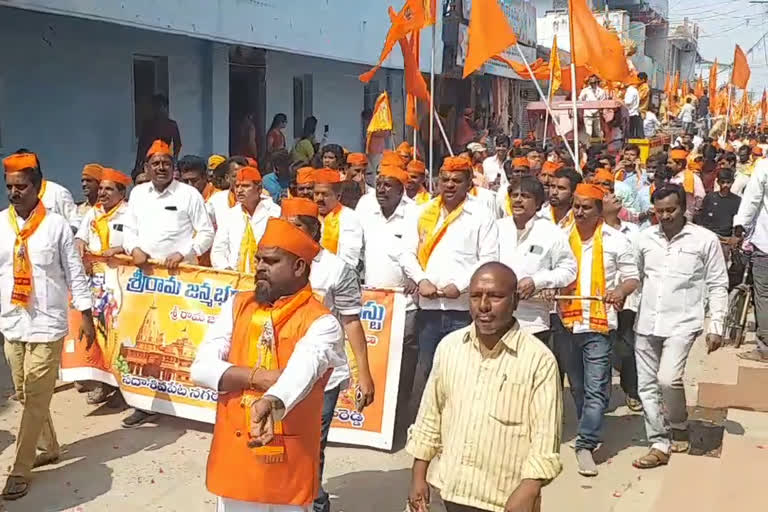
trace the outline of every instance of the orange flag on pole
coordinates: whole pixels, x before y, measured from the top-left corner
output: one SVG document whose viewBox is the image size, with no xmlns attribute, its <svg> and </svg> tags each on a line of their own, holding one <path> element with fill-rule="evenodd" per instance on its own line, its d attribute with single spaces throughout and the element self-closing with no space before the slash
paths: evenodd
<svg viewBox="0 0 768 512">
<path fill-rule="evenodd" d="M 694 94 L 697 98 L 701 98 L 704 94 L 705 93 L 704 88 L 703 79 L 701 75 L 698 76 L 694 90 Z"/>
<path fill-rule="evenodd" d="M 710 70 L 708 89 L 709 89 L 710 105 L 709 107 L 711 115 L 716 113 L 716 102 L 714 101 L 717 96 L 717 84 L 718 64 L 716 58 Z"/>
<path fill-rule="evenodd" d="M 747 57 L 738 45 L 736 45 L 734 55 L 731 83 L 737 87 L 742 89 L 746 89 L 751 73 L 750 68 L 747 61 Z"/>
<path fill-rule="evenodd" d="M 688 96 L 690 92 L 689 87 L 688 81 L 684 80 L 682 85 L 681 98 L 682 101 L 685 102 L 685 100 Z"/>
<path fill-rule="evenodd" d="M 368 151 L 368 147 L 370 142 L 370 138 L 373 133 L 379 131 L 391 131 L 393 127 L 392 110 L 388 94 L 385 90 L 379 96 L 376 101 L 370 122 L 366 130 L 367 134 L 366 152 Z"/>
<path fill-rule="evenodd" d="M 578 66 L 585 66 L 591 69 L 603 80 L 615 82 L 627 82 L 632 80 L 632 74 L 628 66 L 623 46 L 618 36 L 599 23 L 588 6 L 585 0 L 569 0 L 569 10 L 571 37 L 573 43 L 571 49 L 572 61 Z"/>
<path fill-rule="evenodd" d="M 553 42 L 551 50 L 549 66 L 551 70 L 552 81 L 550 86 L 552 96 L 560 87 L 562 83 L 562 79 L 563 75 L 560 61 L 556 34 L 553 38 Z"/>
<path fill-rule="evenodd" d="M 517 38 L 497 0 L 473 0 L 471 10 L 469 23 L 467 53 L 462 77 L 465 78 L 478 69 L 487 61 L 517 43 Z"/>
<path fill-rule="evenodd" d="M 531 75 L 528 71 L 528 68 L 522 63 L 517 62 L 500 55 L 494 55 L 492 59 L 506 64 L 518 74 L 522 79 L 531 79 Z M 537 80 L 549 80 L 550 71 L 549 64 L 539 57 L 536 61 L 529 63 L 533 76 Z"/>
<path fill-rule="evenodd" d="M 384 45 L 377 64 L 369 71 L 360 75 L 359 78 L 361 82 L 368 83 L 373 77 L 390 54 L 399 40 L 405 37 L 411 32 L 420 30 L 426 25 L 425 12 L 425 0 L 407 0 L 400 12 L 395 13 L 391 6 L 389 9 L 389 14 L 391 25 L 386 37 Z"/>
<path fill-rule="evenodd" d="M 667 72 L 665 76 L 664 88 L 663 90 L 665 94 L 665 95 L 669 96 L 671 89 L 671 77 L 669 72 Z"/>
</svg>

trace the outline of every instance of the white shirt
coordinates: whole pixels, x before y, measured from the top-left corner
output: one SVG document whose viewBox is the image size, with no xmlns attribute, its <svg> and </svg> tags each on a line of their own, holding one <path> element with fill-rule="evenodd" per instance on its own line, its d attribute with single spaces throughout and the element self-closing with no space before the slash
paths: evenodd
<svg viewBox="0 0 768 512">
<path fill-rule="evenodd" d="M 309 279 L 314 294 L 336 317 L 359 315 L 362 303 L 360 281 L 357 272 L 340 258 L 323 248 L 314 259 L 311 266 Z M 345 355 L 343 363 L 335 367 L 325 389 L 330 390 L 340 387 L 346 389 L 350 376 L 349 366 Z"/>
<path fill-rule="evenodd" d="M 734 226 L 742 226 L 747 229 L 754 224 L 754 231 L 750 238 L 750 242 L 763 252 L 768 252 L 768 158 L 759 160 L 743 193 L 741 203 L 733 222 Z"/>
<path fill-rule="evenodd" d="M 625 92 L 624 98 L 624 102 L 628 110 L 630 116 L 635 116 L 639 115 L 639 104 L 640 102 L 639 93 L 636 87 L 629 85 Z"/>
<path fill-rule="evenodd" d="M 577 273 L 577 264 L 565 233 L 548 219 L 535 216 L 530 219 L 522 231 L 518 230 L 513 217 L 509 216 L 497 221 L 499 236 L 499 260 L 514 270 L 519 281 L 529 276 L 533 281 L 537 292 L 544 289 L 567 287 L 575 281 Z M 532 334 L 549 329 L 551 304 L 541 299 L 532 298 L 520 301 L 514 315 L 522 327 Z"/>
<path fill-rule="evenodd" d="M 621 223 L 618 229 L 629 241 L 634 248 L 641 229 L 635 224 L 629 222 L 619 221 Z M 635 291 L 626 298 L 624 306 L 624 310 L 630 310 L 636 312 L 640 301 L 640 286 Z M 619 286 L 626 278 L 619 274 L 615 283 L 615 286 Z"/>
<path fill-rule="evenodd" d="M 403 252 L 401 258 L 401 264 L 407 276 L 418 283 L 426 278 L 439 289 L 453 283 L 462 294 L 456 299 L 443 298 L 429 299 L 420 296 L 419 300 L 421 309 L 467 311 L 469 307 L 468 290 L 470 279 L 475 270 L 484 263 L 498 260 L 498 229 L 493 215 L 482 202 L 468 195 L 462 212 L 446 230 L 440 242 L 436 244 L 427 264 L 426 269 L 422 269 L 417 257 L 419 242 L 418 222 L 421 215 L 436 199 L 418 206 L 416 212 L 408 220 L 408 226 L 403 238 Z M 439 230 L 448 214 L 443 207 L 435 231 Z"/>
<path fill-rule="evenodd" d="M 246 213 L 241 204 L 237 204 L 219 217 L 219 221 L 210 254 L 212 267 L 216 269 L 227 269 L 234 270 L 238 268 L 241 243 L 244 237 L 246 226 Z M 257 244 L 263 235 L 266 228 L 267 221 L 271 218 L 280 216 L 280 206 L 260 201 L 249 220 Z M 245 269 L 251 273 L 255 273 L 255 269 Z"/>
<path fill-rule="evenodd" d="M 660 126 L 660 123 L 656 115 L 651 111 L 646 111 L 643 125 L 644 127 L 644 133 L 645 137 L 649 138 L 655 136 L 656 132 Z"/>
<path fill-rule="evenodd" d="M 603 260 L 606 288 L 609 289 L 616 282 L 620 274 L 622 282 L 631 279 L 638 279 L 638 270 L 632 246 L 627 238 L 617 230 L 603 223 L 602 228 L 603 240 Z M 582 295 L 590 295 L 591 281 L 593 238 L 587 241 L 582 241 L 581 272 L 579 277 Z M 582 305 L 582 321 L 573 323 L 573 333 L 594 332 L 589 328 L 590 310 L 590 301 L 583 300 Z M 610 330 L 615 330 L 618 324 L 616 310 L 611 306 L 606 305 L 607 319 Z"/>
<path fill-rule="evenodd" d="M 343 205 L 339 215 L 339 237 L 336 255 L 352 267 L 356 269 L 361 258 L 363 243 L 363 231 L 357 213 L 353 210 Z M 321 228 L 325 227 L 321 219 Z"/>
<path fill-rule="evenodd" d="M 44 193 L 40 199 L 47 211 L 56 213 L 64 217 L 72 228 L 76 230 L 80 227 L 80 217 L 77 211 L 77 207 L 70 192 L 64 187 L 56 183 L 49 180 L 45 180 L 45 189 Z"/>
<path fill-rule="evenodd" d="M 73 306 L 81 312 L 92 308 L 92 295 L 82 262 L 74 246 L 74 239 L 70 225 L 64 217 L 52 211 L 47 211 L 45 218 L 27 241 L 32 268 L 33 284 L 32 300 L 29 309 L 10 304 L 13 287 L 13 252 L 16 235 L 10 222 L 9 210 L 5 209 L 0 214 L 0 263 L 0 329 L 6 340 L 29 342 L 53 342 L 65 337 L 68 332 L 69 295 L 71 290 Z M 22 228 L 25 222 L 18 217 L 18 228 Z"/>
<path fill-rule="evenodd" d="M 357 210 L 363 228 L 365 249 L 363 254 L 364 258 L 364 281 L 367 286 L 385 288 L 403 287 L 407 278 L 401 265 L 400 260 L 403 249 L 403 237 L 408 225 L 408 219 L 414 215 L 416 208 L 413 203 L 405 200 L 407 196 L 404 192 L 403 197 L 393 213 L 389 218 L 385 218 L 378 203 L 375 208 L 365 208 L 361 209 L 359 204 Z M 417 307 L 412 296 L 406 296 L 406 310 L 413 310 Z"/>
<path fill-rule="evenodd" d="M 691 103 L 686 103 L 682 108 L 678 118 L 684 123 L 691 123 L 694 121 L 695 109 Z"/>
<path fill-rule="evenodd" d="M 102 248 L 100 239 L 96 231 L 91 227 L 96 217 L 97 213 L 95 208 L 90 208 L 84 216 L 75 237 L 76 238 L 85 242 L 87 246 L 88 251 L 93 254 L 99 254 L 105 250 L 115 247 L 122 247 L 124 238 L 124 226 L 128 209 L 127 203 L 123 201 L 108 223 L 109 229 L 109 241 L 110 247 Z"/>
<path fill-rule="evenodd" d="M 598 86 L 594 90 L 591 86 L 587 86 L 580 92 L 578 99 L 580 101 L 602 101 L 607 99 L 607 95 L 606 91 Z M 598 116 L 600 111 L 596 109 L 585 109 L 583 115 L 586 117 L 594 117 Z"/>
<path fill-rule="evenodd" d="M 505 180 L 506 178 L 503 167 L 504 160 L 499 161 L 497 155 L 492 155 L 484 160 L 482 164 L 484 175 L 488 183 L 492 183 L 496 181 L 497 178 L 500 178 L 500 182 Z"/>
<path fill-rule="evenodd" d="M 332 315 L 324 315 L 317 319 L 310 325 L 305 334 L 297 343 L 282 373 L 275 384 L 267 390 L 264 394 L 280 399 L 285 406 L 284 415 L 290 414 L 291 410 L 309 394 L 313 386 L 325 373 L 329 368 L 334 368 L 346 361 L 343 342 L 343 332 L 339 323 Z M 222 376 L 232 365 L 228 360 L 234 326 L 233 315 L 233 306 L 234 296 L 222 305 L 219 315 L 207 331 L 204 339 L 198 349 L 195 360 L 190 369 L 191 380 L 199 385 L 217 390 Z M 305 512 L 305 507 L 239 501 L 227 498 L 219 498 L 217 510 L 229 512 Z"/>
<path fill-rule="evenodd" d="M 173 180 L 163 192 L 158 192 L 151 182 L 139 185 L 132 190 L 125 226 L 124 245 L 126 253 L 130 254 L 134 248 L 139 248 L 153 259 L 165 259 L 171 254 L 178 252 L 185 256 L 185 261 L 195 263 L 198 257 L 210 248 L 213 240 L 214 232 L 201 195 L 194 187 Z"/>
<path fill-rule="evenodd" d="M 664 337 L 700 332 L 704 327 L 705 303 L 708 299 L 710 317 L 709 332 L 723 335 L 723 324 L 727 307 L 729 283 L 723 253 L 717 236 L 706 228 L 687 222 L 681 231 L 669 241 L 660 226 L 652 226 L 642 231 L 637 238 L 636 250 L 642 285 L 642 293 L 634 331 L 640 334 Z"/>
<path fill-rule="evenodd" d="M 731 188 L 731 192 L 741 197 L 743 194 L 746 187 L 752 177 L 738 170 L 734 174 L 734 181 Z M 714 190 L 717 191 L 719 190 L 719 186 L 716 182 L 715 185 Z"/>
<path fill-rule="evenodd" d="M 693 172 L 694 192 L 693 194 L 686 193 L 686 209 L 685 216 L 691 222 L 700 209 L 706 193 L 703 183 L 697 172 Z M 671 183 L 683 186 L 685 177 L 685 171 L 681 171 L 670 180 Z"/>
<path fill-rule="evenodd" d="M 492 216 L 497 218 L 499 217 L 497 205 L 496 192 L 486 188 L 480 187 L 473 187 L 477 194 L 478 195 L 468 194 L 468 197 L 471 197 L 484 205 Z"/>
<path fill-rule="evenodd" d="M 232 208 L 229 203 L 229 198 L 230 190 L 221 190 L 212 194 L 206 202 L 205 200 L 205 208 L 215 229 L 218 229 L 219 220 L 225 217 L 227 212 Z"/>
</svg>

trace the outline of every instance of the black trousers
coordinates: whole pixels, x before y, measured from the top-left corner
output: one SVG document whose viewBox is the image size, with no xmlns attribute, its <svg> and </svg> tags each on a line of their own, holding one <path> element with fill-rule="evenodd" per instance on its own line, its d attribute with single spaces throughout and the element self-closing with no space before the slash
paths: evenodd
<svg viewBox="0 0 768 512">
<path fill-rule="evenodd" d="M 640 139 L 644 138 L 644 134 L 643 121 L 640 115 L 630 116 L 629 119 L 628 135 L 627 139 Z"/>
</svg>

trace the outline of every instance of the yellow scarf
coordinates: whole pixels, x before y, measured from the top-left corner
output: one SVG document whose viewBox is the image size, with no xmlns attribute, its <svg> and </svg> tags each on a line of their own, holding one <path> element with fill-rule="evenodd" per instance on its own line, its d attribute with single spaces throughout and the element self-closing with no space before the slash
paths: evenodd
<svg viewBox="0 0 768 512">
<path fill-rule="evenodd" d="M 321 242 L 321 246 L 325 249 L 334 254 L 337 254 L 340 234 L 340 213 L 342 209 L 341 203 L 338 203 L 322 220 L 323 226 Z"/>
<path fill-rule="evenodd" d="M 95 215 L 94 219 L 91 223 L 91 227 L 98 237 L 100 241 L 100 246 L 102 254 L 106 250 L 110 248 L 110 229 L 109 222 L 116 214 L 118 210 L 124 202 L 121 200 L 108 212 L 105 213 L 101 204 L 97 204 L 95 207 Z"/>
<path fill-rule="evenodd" d="M 233 191 L 231 189 L 228 194 L 228 204 L 230 208 L 234 207 L 236 203 L 236 197 Z"/>
<path fill-rule="evenodd" d="M 603 225 L 602 220 L 598 225 L 593 236 L 591 278 L 589 295 L 603 297 L 606 290 L 606 284 L 603 253 Z M 605 304 L 601 301 L 595 300 L 590 301 L 589 329 L 602 333 L 607 333 L 609 329 Z M 574 295 L 583 295 L 581 288 L 582 258 L 582 241 L 578 229 L 573 229 L 569 238 L 569 242 L 578 264 L 578 271 L 575 283 L 571 287 L 575 287 Z M 561 308 L 561 314 L 564 326 L 572 328 L 574 323 L 583 321 L 583 312 L 581 300 L 573 300 L 565 303 Z"/>
<path fill-rule="evenodd" d="M 17 215 L 13 206 L 9 206 L 9 221 L 16 235 L 14 244 L 13 271 L 14 283 L 11 298 L 11 304 L 26 308 L 30 305 L 33 288 L 33 278 L 32 265 L 29 254 L 28 240 L 41 224 L 46 215 L 46 210 L 40 200 L 24 224 L 23 228 L 19 229 Z"/>
<path fill-rule="evenodd" d="M 504 204 L 506 216 L 513 216 L 511 198 L 507 194 Z"/>
<path fill-rule="evenodd" d="M 550 205 L 550 215 L 553 223 L 557 225 L 566 231 L 570 229 L 573 225 L 575 221 L 574 215 L 572 209 L 569 210 L 568 214 L 559 221 L 556 220 L 554 208 Z"/>
<path fill-rule="evenodd" d="M 692 170 L 687 169 L 685 171 L 684 169 L 683 186 L 684 189 L 687 194 L 694 194 L 694 174 Z"/>
<path fill-rule="evenodd" d="M 464 206 L 463 202 L 459 205 L 451 212 L 447 216 L 439 229 L 435 229 L 438 223 L 443 205 L 442 196 L 439 196 L 428 205 L 419 218 L 418 223 L 419 244 L 418 249 L 418 260 L 423 270 L 425 270 L 430 257 L 434 249 L 440 241 L 445 233 L 449 225 L 453 223 L 463 211 Z"/>
<path fill-rule="evenodd" d="M 255 273 L 255 262 L 258 246 L 258 242 L 255 237 L 250 221 L 250 217 L 245 209 L 243 207 L 243 213 L 245 224 L 245 231 L 240 246 L 237 271 L 243 273 Z"/>
<path fill-rule="evenodd" d="M 431 196 L 427 190 L 422 187 L 413 198 L 417 205 L 420 205 L 425 203 L 431 200 Z"/>
<path fill-rule="evenodd" d="M 313 296 L 311 287 L 307 285 L 293 296 L 279 300 L 271 307 L 267 305 L 259 305 L 252 316 L 248 335 L 249 339 L 248 350 L 248 365 L 252 368 L 256 367 L 266 370 L 279 370 L 277 346 L 278 332 L 280 328 L 297 309 L 303 305 Z M 264 463 L 280 463 L 285 461 L 285 444 L 283 436 L 283 425 L 281 421 L 276 421 L 274 425 L 274 439 L 265 446 L 252 448 L 254 454 Z M 251 406 L 265 394 L 256 390 L 244 390 L 241 400 L 241 404 L 245 411 L 245 430 L 250 432 L 251 424 Z"/>
<path fill-rule="evenodd" d="M 47 182 L 47 180 L 42 180 L 41 185 L 40 192 L 39 190 L 38 197 L 41 200 L 46 190 Z"/>
</svg>

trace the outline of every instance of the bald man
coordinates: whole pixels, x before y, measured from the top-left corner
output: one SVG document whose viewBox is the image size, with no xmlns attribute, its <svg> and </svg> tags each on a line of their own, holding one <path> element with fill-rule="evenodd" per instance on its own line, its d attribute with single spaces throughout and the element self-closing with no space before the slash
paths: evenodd
<svg viewBox="0 0 768 512">
<path fill-rule="evenodd" d="M 472 276 L 469 288 L 469 307 L 473 323 L 446 336 L 438 346 L 416 421 L 405 449 L 414 457 L 411 484 L 408 499 L 411 510 L 424 510 L 429 502 L 429 484 L 439 485 L 448 512 L 511 510 L 540 511 L 541 487 L 554 479 L 561 470 L 559 451 L 562 423 L 561 385 L 556 360 L 546 346 L 534 336 L 522 330 L 514 316 L 517 305 L 517 279 L 512 269 L 499 262 L 490 262 L 480 266 Z M 430 475 L 441 475 L 440 485 L 432 476 L 427 480 L 427 468 L 439 451 L 442 455 L 437 463 L 443 467 Z M 473 459 L 471 467 L 464 462 L 466 446 L 472 446 Z M 497 421 L 487 421 L 489 416 Z"/>
</svg>

